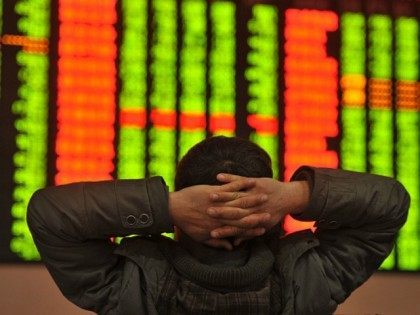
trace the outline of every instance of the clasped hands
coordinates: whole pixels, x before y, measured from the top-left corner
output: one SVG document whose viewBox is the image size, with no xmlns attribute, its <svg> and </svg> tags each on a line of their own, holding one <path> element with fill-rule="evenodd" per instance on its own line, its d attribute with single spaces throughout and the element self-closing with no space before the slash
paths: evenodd
<svg viewBox="0 0 420 315">
<path fill-rule="evenodd" d="M 277 224 L 288 213 L 298 213 L 304 210 L 309 201 L 309 187 L 307 181 L 281 182 L 271 178 L 249 178 L 228 174 L 218 174 L 217 179 L 224 184 L 219 186 L 203 185 L 192 186 L 169 194 L 169 212 L 175 226 L 195 240 L 213 247 L 225 248 L 231 250 L 243 241 L 263 234 Z M 234 238 L 233 244 L 225 238 Z"/>
</svg>

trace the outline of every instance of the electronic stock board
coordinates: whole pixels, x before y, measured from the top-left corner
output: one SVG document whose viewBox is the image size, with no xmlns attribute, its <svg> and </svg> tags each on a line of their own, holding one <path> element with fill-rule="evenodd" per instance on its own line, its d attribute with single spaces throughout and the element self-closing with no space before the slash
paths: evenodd
<svg viewBox="0 0 420 315">
<path fill-rule="evenodd" d="M 360 0 L 216 1 L 194 0 L 2 0 L 0 4 L 1 43 L 0 125 L 1 139 L 0 172 L 1 176 L 0 209 L 0 262 L 35 261 L 39 259 L 25 222 L 27 202 L 34 191 L 45 186 L 84 180 L 99 180 L 115 178 L 139 178 L 160 174 L 172 188 L 177 160 L 194 144 L 210 135 L 235 135 L 251 139 L 265 149 L 272 157 L 275 177 L 287 181 L 295 169 L 303 164 L 368 172 L 395 177 L 407 187 L 412 199 L 408 221 L 401 231 L 394 251 L 384 263 L 382 269 L 404 271 L 420 271 L 419 65 L 419 5 L 417 1 Z M 288 219 L 284 229 L 291 231 L 301 224 Z"/>
</svg>

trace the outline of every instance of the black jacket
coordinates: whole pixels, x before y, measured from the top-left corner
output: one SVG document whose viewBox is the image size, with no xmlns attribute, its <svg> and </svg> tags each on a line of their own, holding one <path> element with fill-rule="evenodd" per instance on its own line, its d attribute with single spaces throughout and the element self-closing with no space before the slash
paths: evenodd
<svg viewBox="0 0 420 315">
<path fill-rule="evenodd" d="M 141 247 L 143 240 L 139 239 L 128 240 L 119 246 L 109 241 L 110 236 L 137 234 L 156 234 L 174 231 L 168 213 L 168 190 L 161 178 L 157 177 L 146 180 L 122 180 L 91 183 L 78 183 L 42 189 L 35 193 L 29 204 L 27 220 L 36 244 L 44 262 L 63 294 L 71 301 L 80 307 L 104 314 L 156 314 L 157 297 L 168 263 L 152 241 Z M 359 286 L 368 279 L 392 250 L 397 232 L 405 222 L 409 205 L 409 197 L 403 186 L 392 178 L 337 170 L 303 167 L 294 174 L 293 180 L 308 179 L 312 189 L 309 207 L 297 219 L 316 221 L 317 231 L 313 234 L 308 231 L 283 237 L 276 257 L 285 290 L 283 314 L 322 314 L 331 313 Z"/>
</svg>

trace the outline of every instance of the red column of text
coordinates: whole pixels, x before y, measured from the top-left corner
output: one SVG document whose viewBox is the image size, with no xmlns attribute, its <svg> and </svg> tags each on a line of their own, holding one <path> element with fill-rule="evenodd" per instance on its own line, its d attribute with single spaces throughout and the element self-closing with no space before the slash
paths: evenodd
<svg viewBox="0 0 420 315">
<path fill-rule="evenodd" d="M 334 168 L 338 166 L 338 159 L 337 152 L 328 150 L 326 138 L 337 136 L 338 132 L 337 120 L 338 114 L 338 99 L 337 95 L 338 73 L 338 65 L 337 60 L 327 55 L 327 32 L 337 31 L 338 25 L 338 17 L 334 12 L 328 11 L 287 9 L 286 13 L 285 40 L 285 122 L 284 126 L 285 134 L 285 179 L 288 180 L 296 169 L 302 165 L 330 167 Z M 288 217 L 285 222 L 284 228 L 288 232 L 304 228 L 311 227 L 313 223 L 301 223 Z"/>
<path fill-rule="evenodd" d="M 59 24 L 57 96 L 57 127 L 56 148 L 57 158 L 56 163 L 57 173 L 55 179 L 56 185 L 74 181 L 110 179 L 114 168 L 113 160 L 115 155 L 114 142 L 116 75 L 115 61 L 117 52 L 115 43 L 116 35 L 115 24 L 117 19 L 116 10 L 116 0 L 59 0 Z"/>
</svg>

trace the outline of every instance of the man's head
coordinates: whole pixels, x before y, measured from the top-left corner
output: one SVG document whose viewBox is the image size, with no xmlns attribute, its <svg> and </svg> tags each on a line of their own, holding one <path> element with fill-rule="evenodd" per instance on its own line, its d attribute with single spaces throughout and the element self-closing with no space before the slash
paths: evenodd
<svg viewBox="0 0 420 315">
<path fill-rule="evenodd" d="M 178 164 L 175 179 L 175 190 L 179 190 L 193 185 L 206 184 L 213 185 L 220 184 L 215 177 L 219 173 L 227 173 L 249 177 L 272 177 L 271 159 L 267 153 L 256 144 L 244 139 L 233 137 L 216 136 L 208 138 L 193 146 L 185 155 Z"/>
</svg>

